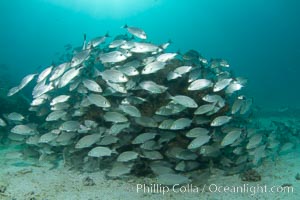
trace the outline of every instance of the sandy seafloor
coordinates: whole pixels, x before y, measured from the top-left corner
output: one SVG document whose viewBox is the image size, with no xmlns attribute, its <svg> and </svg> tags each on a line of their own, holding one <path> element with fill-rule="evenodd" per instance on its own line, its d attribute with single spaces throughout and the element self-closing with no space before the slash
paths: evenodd
<svg viewBox="0 0 300 200">
<path fill-rule="evenodd" d="M 239 175 L 227 176 L 223 176 L 221 170 L 213 169 L 213 174 L 206 180 L 202 181 L 206 183 L 203 191 L 203 185 L 193 185 L 194 190 L 178 192 L 178 187 L 174 192 L 170 186 L 170 191 L 164 194 L 160 193 L 150 193 L 141 191 L 137 192 L 137 184 L 156 184 L 155 178 L 139 177 L 128 177 L 122 180 L 106 180 L 104 172 L 84 173 L 66 168 L 60 163 L 54 170 L 51 163 L 41 162 L 33 160 L 23 160 L 16 154 L 8 153 L 19 151 L 16 148 L 0 149 L 0 189 L 6 188 L 5 192 L 0 193 L 0 200 L 99 200 L 160 199 L 187 199 L 192 200 L 196 199 L 221 200 L 265 199 L 280 200 L 300 200 L 300 181 L 295 178 L 300 171 L 300 149 L 299 147 L 291 152 L 280 156 L 274 161 L 269 159 L 256 169 L 261 176 L 261 181 L 257 182 L 246 182 L 242 181 Z M 263 116 L 260 120 L 261 124 L 268 126 L 271 120 L 283 121 L 288 120 L 300 121 L 300 117 L 291 119 L 273 115 L 273 118 Z M 234 186 L 245 187 L 249 191 L 237 192 L 226 192 L 221 188 L 226 186 L 233 188 Z M 84 186 L 83 181 L 84 177 L 90 177 L 96 184 L 92 186 Z M 267 189 L 265 192 L 257 191 L 257 185 Z M 288 185 L 291 187 L 283 189 L 281 185 Z M 221 192 L 215 192 L 216 186 L 220 188 Z M 274 192 L 270 192 L 272 187 Z M 198 193 L 195 188 L 198 187 Z"/>
</svg>

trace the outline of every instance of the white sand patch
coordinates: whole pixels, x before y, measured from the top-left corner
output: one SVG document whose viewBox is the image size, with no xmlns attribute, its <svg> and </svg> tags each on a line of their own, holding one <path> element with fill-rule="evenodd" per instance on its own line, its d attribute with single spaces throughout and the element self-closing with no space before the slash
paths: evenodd
<svg viewBox="0 0 300 200">
<path fill-rule="evenodd" d="M 178 193 L 172 191 L 172 187 L 169 187 L 170 191 L 164 194 L 160 193 L 156 190 L 155 193 L 145 193 L 141 190 L 137 193 L 137 184 L 143 184 L 156 183 L 156 179 L 144 178 L 138 178 L 132 177 L 125 180 L 106 180 L 104 172 L 86 173 L 81 173 L 77 171 L 71 171 L 61 167 L 53 170 L 49 170 L 49 165 L 45 165 L 38 167 L 31 166 L 19 167 L 1 165 L 0 182 L 6 184 L 7 188 L 5 192 L 1 194 L 0 199 L 7 200 L 14 199 L 19 200 L 29 199 L 33 197 L 44 200 L 85 200 L 89 199 L 93 200 L 142 199 L 196 199 L 211 199 L 215 200 L 224 199 L 274 199 L 298 200 L 300 192 L 300 181 L 295 179 L 296 174 L 300 172 L 300 153 L 294 152 L 281 157 L 275 161 L 267 161 L 256 170 L 262 175 L 262 180 L 258 182 L 242 182 L 238 175 L 230 176 L 224 176 L 220 174 L 221 170 L 215 170 L 217 173 L 212 175 L 205 186 L 205 191 L 202 192 L 203 185 L 198 187 L 198 192 L 194 189 L 198 186 L 193 185 L 194 191 L 178 192 L 179 188 L 175 187 Z M 224 191 L 224 187 L 228 186 L 231 190 L 235 187 L 243 187 L 244 183 L 248 191 L 236 192 Z M 95 186 L 83 186 L 83 179 L 88 176 L 95 182 Z M 290 184 L 293 190 L 283 192 L 282 184 Z M 208 190 L 216 190 L 217 185 L 222 192 L 211 192 Z M 266 187 L 266 192 L 258 189 L 257 186 Z M 269 192 L 274 185 L 274 192 Z M 277 187 L 281 192 L 276 192 Z"/>
</svg>

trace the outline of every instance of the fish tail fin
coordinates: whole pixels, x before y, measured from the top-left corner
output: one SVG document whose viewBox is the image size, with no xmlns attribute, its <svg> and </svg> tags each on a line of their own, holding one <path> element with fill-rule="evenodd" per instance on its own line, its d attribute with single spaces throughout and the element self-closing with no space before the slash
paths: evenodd
<svg viewBox="0 0 300 200">
<path fill-rule="evenodd" d="M 83 37 L 84 37 L 82 50 L 86 50 L 86 33 L 84 33 Z"/>
<path fill-rule="evenodd" d="M 122 25 L 121 28 L 126 28 L 124 29 L 128 28 L 128 26 L 126 23 L 123 27 Z"/>
<path fill-rule="evenodd" d="M 169 99 L 173 99 L 173 97 L 167 90 L 166 94 L 166 98 Z"/>
</svg>

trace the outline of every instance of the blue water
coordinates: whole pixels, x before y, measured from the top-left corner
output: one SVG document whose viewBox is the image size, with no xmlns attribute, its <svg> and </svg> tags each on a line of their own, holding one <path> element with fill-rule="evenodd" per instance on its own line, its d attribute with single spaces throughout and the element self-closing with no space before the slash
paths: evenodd
<svg viewBox="0 0 300 200">
<path fill-rule="evenodd" d="M 173 43 L 169 50 L 172 51 L 194 49 L 200 51 L 206 58 L 217 57 L 228 59 L 235 73 L 249 79 L 249 83 L 246 89 L 248 94 L 254 98 L 256 105 L 263 107 L 299 106 L 300 95 L 299 91 L 300 53 L 300 11 L 300 1 L 294 0 L 253 0 L 249 1 L 231 0 L 211 0 L 207 1 L 201 0 L 112 0 L 108 1 L 100 0 L 5 0 L 1 0 L 0 5 L 0 67 L 1 79 L 6 78 L 10 75 L 10 81 L 17 84 L 24 75 L 34 72 L 39 66 L 46 67 L 57 57 L 57 53 L 63 53 L 64 45 L 70 43 L 76 46 L 82 44 L 82 36 L 85 32 L 89 38 L 102 35 L 108 31 L 113 35 L 126 32 L 120 27 L 126 23 L 133 26 L 141 27 L 147 32 L 149 40 L 157 44 L 171 39 Z"/>
</svg>

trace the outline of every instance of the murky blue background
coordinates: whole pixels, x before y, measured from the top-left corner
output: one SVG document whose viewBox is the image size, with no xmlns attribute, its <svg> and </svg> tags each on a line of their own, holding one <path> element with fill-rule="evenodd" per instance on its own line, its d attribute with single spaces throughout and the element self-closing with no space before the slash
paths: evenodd
<svg viewBox="0 0 300 200">
<path fill-rule="evenodd" d="M 169 50 L 172 51 L 194 49 L 200 51 L 206 58 L 219 57 L 228 59 L 237 75 L 241 75 L 249 79 L 247 93 L 254 98 L 256 105 L 263 107 L 300 106 L 299 80 L 300 64 L 300 1 L 292 0 L 197 0 L 87 0 L 0 0 L 0 78 L 8 80 L 17 85 L 21 78 L 27 74 L 34 72 L 38 66 L 47 67 L 64 49 L 64 45 L 70 43 L 76 46 L 82 44 L 83 33 L 87 33 L 88 38 L 103 35 L 108 31 L 112 36 L 126 31 L 120 28 L 125 23 L 143 28 L 148 34 L 149 41 L 159 44 L 171 39 L 173 43 Z"/>
</svg>

